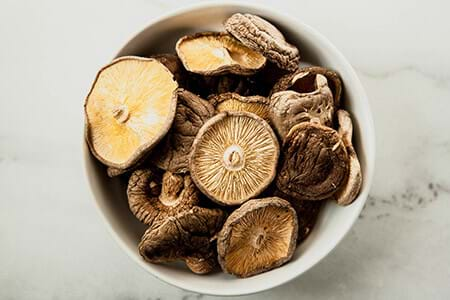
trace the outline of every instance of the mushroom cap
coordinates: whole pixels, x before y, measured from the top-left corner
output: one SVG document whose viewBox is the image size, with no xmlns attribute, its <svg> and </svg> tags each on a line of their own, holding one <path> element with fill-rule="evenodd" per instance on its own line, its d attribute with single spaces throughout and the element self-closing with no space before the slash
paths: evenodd
<svg viewBox="0 0 450 300">
<path fill-rule="evenodd" d="M 359 193 L 362 185 L 362 177 L 361 168 L 357 154 L 352 144 L 352 136 L 353 128 L 352 121 L 350 115 L 347 111 L 343 110 L 338 110 L 336 114 L 338 119 L 339 127 L 338 131 L 340 135 L 341 135 L 349 157 L 349 170 L 347 179 L 343 185 L 333 196 L 333 197 L 339 205 L 349 205 L 355 200 Z"/>
<path fill-rule="evenodd" d="M 334 105 L 336 110 L 340 106 L 340 102 L 342 91 L 342 82 L 338 73 L 332 70 L 323 67 L 315 66 L 301 68 L 294 72 L 283 76 L 278 81 L 273 87 L 270 94 L 272 95 L 278 92 L 288 90 L 292 90 L 301 93 L 303 93 L 314 90 L 314 83 L 315 79 L 318 74 L 322 75 L 326 77 L 334 99 Z"/>
<path fill-rule="evenodd" d="M 139 251 L 142 257 L 147 261 L 153 263 L 161 263 L 182 260 L 186 261 L 188 267 L 195 273 L 205 273 L 212 270 L 214 262 L 213 258 L 214 248 L 213 238 L 221 228 L 225 220 L 226 216 L 222 210 L 218 209 L 208 209 L 195 206 L 189 210 L 181 212 L 177 215 L 166 218 L 164 222 L 149 227 L 144 234 L 139 245 Z"/>
<path fill-rule="evenodd" d="M 162 176 L 156 171 L 149 169 L 140 169 L 133 172 L 128 183 L 127 193 L 130 210 L 135 215 L 137 219 L 146 224 L 151 225 L 160 223 L 170 216 L 174 216 L 195 206 L 199 201 L 199 194 L 189 175 L 179 175 L 169 172 L 165 172 Z"/>
<path fill-rule="evenodd" d="M 287 201 L 277 197 L 269 197 L 271 198 L 256 199 L 250 200 L 234 211 L 227 219 L 222 229 L 218 235 L 217 246 L 219 263 L 225 272 L 241 277 L 247 277 L 270 270 L 283 264 L 290 260 L 296 247 L 297 232 L 298 228 L 296 212 Z"/>
<path fill-rule="evenodd" d="M 319 124 L 306 122 L 298 124 L 291 128 L 284 142 L 282 149 L 282 162 L 275 182 L 277 186 L 282 192 L 291 196 L 306 200 L 321 200 L 329 197 L 341 187 L 348 175 L 348 166 L 349 158 L 344 144 L 339 134 L 333 129 Z"/>
<path fill-rule="evenodd" d="M 95 157 L 107 166 L 119 169 L 128 169 L 149 153 L 152 148 L 159 142 L 169 129 L 175 114 L 176 102 L 174 95 L 177 84 L 173 79 L 172 73 L 162 64 L 154 59 L 135 57 L 128 57 L 118 58 L 100 70 L 86 99 L 85 105 L 86 127 L 85 136 L 91 151 Z"/>
<path fill-rule="evenodd" d="M 175 117 L 171 128 L 166 136 L 160 144 L 156 147 L 151 159 L 159 168 L 176 173 L 183 173 L 188 171 L 189 160 L 189 156 L 194 139 L 202 125 L 215 114 L 215 109 L 211 103 L 184 89 L 179 89 L 176 94 L 177 96 L 177 108 Z"/>
<path fill-rule="evenodd" d="M 226 31 L 227 31 L 248 47 L 263 54 L 269 60 L 277 64 L 280 68 L 292 71 L 297 69 L 300 61 L 300 57 L 299 50 L 293 45 L 287 42 L 281 32 L 273 25 L 266 20 L 256 15 L 236 13 L 226 20 L 224 24 Z"/>
<path fill-rule="evenodd" d="M 234 74 L 249 75 L 253 74 L 265 65 L 266 57 L 242 44 L 228 33 L 212 32 L 202 32 L 190 36 L 186 36 L 179 39 L 176 45 L 176 51 L 183 64 L 188 71 L 204 75 L 218 75 L 230 73 Z"/>
<path fill-rule="evenodd" d="M 327 83 L 327 79 L 322 75 L 319 74 L 314 76 L 314 88 L 312 91 L 301 93 L 291 90 L 278 92 L 272 95 L 270 99 L 270 104 L 272 109 L 271 114 L 271 121 L 281 139 L 284 139 L 286 135 L 293 126 L 302 122 L 308 122 L 315 119 L 320 123 L 327 126 L 331 126 L 334 112 L 333 96 Z"/>
<path fill-rule="evenodd" d="M 268 120 L 270 115 L 271 110 L 269 104 L 269 99 L 265 97 L 261 96 L 248 96 L 244 97 L 236 93 L 225 93 L 221 94 L 215 95 L 208 100 L 215 106 L 217 112 L 232 111 L 241 111 L 253 113 L 266 120 Z"/>
<path fill-rule="evenodd" d="M 276 136 L 267 122 L 254 114 L 245 112 L 222 112 L 207 121 L 199 131 L 192 147 L 190 159 L 190 170 L 192 178 L 199 189 L 212 200 L 223 205 L 238 205 L 257 195 L 267 187 L 274 178 L 279 154 L 279 146 Z"/>
</svg>

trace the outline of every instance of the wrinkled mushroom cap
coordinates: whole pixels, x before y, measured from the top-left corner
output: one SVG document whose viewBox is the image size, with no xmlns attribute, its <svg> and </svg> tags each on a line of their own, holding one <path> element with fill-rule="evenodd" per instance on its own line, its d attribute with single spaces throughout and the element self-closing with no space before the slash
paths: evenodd
<svg viewBox="0 0 450 300">
<path fill-rule="evenodd" d="M 127 191 L 129 206 L 131 211 L 136 217 L 140 221 L 148 225 L 153 225 L 163 221 L 167 218 L 178 214 L 191 208 L 199 202 L 199 194 L 189 175 L 179 175 L 169 172 L 165 172 L 162 176 L 157 172 L 150 169 L 140 169 L 133 172 L 129 180 Z"/>
<path fill-rule="evenodd" d="M 199 189 L 212 200 L 223 205 L 238 205 L 257 195 L 270 184 L 274 177 L 279 154 L 279 145 L 274 133 L 266 121 L 254 114 L 243 112 L 224 112 L 215 116 L 206 122 L 200 130 L 193 144 L 190 160 L 190 169 L 192 178 Z"/>
<path fill-rule="evenodd" d="M 319 74 L 315 76 L 314 85 L 314 91 L 303 93 L 299 93 L 291 90 L 278 92 L 272 95 L 270 99 L 270 105 L 272 109 L 271 114 L 271 121 L 281 139 L 284 139 L 291 128 L 298 123 L 307 122 L 314 120 L 324 125 L 328 126 L 332 126 L 332 119 L 334 112 L 333 97 L 330 88 L 328 87 L 327 80 L 323 75 Z"/>
<path fill-rule="evenodd" d="M 226 33 L 210 32 L 204 32 L 190 36 L 186 36 L 180 39 L 176 45 L 176 51 L 183 64 L 187 70 L 196 73 L 206 75 L 217 75 L 230 73 L 235 74 L 248 75 L 253 74 L 264 66 L 266 60 L 264 56 L 240 43 L 238 40 Z"/>
<path fill-rule="evenodd" d="M 173 79 L 172 73 L 162 64 L 156 60 L 136 57 L 122 57 L 115 60 L 110 64 L 100 70 L 88 95 L 85 104 L 86 126 L 86 140 L 94 156 L 107 166 L 119 169 L 126 169 L 132 166 L 146 155 L 161 139 L 169 129 L 175 114 L 176 102 L 174 95 L 177 84 Z"/>
<path fill-rule="evenodd" d="M 212 104 L 207 101 L 188 91 L 180 88 L 176 93 L 177 97 L 177 109 L 173 124 L 169 132 L 160 144 L 156 148 L 152 155 L 152 160 L 159 168 L 176 173 L 183 173 L 188 171 L 189 156 L 194 139 L 202 125 L 215 114 L 215 110 Z"/>
<path fill-rule="evenodd" d="M 214 253 L 213 243 L 214 237 L 223 225 L 226 216 L 224 212 L 218 209 L 210 209 L 198 207 L 194 207 L 189 210 L 181 212 L 178 215 L 169 217 L 162 223 L 155 226 L 150 226 L 144 234 L 139 245 L 139 251 L 142 257 L 147 261 L 153 263 L 161 263 L 182 260 L 186 261 L 187 265 L 193 272 L 203 274 L 212 270 L 216 261 L 212 258 Z"/>
<path fill-rule="evenodd" d="M 226 20 L 224 25 L 226 30 L 244 44 L 250 48 L 260 52 L 269 60 L 277 64 L 280 68 L 292 71 L 297 69 L 300 61 L 300 57 L 298 49 L 294 45 L 287 43 L 282 33 L 273 25 L 264 19 L 256 15 L 236 13 Z"/>
<path fill-rule="evenodd" d="M 292 90 L 301 93 L 310 92 L 314 87 L 314 82 L 317 74 L 324 75 L 327 79 L 328 85 L 330 88 L 333 95 L 335 110 L 340 106 L 340 100 L 342 92 L 342 82 L 338 73 L 332 70 L 325 68 L 317 66 L 310 66 L 301 68 L 294 72 L 283 76 L 278 81 L 273 87 L 270 94 L 272 95 L 278 92 L 288 90 Z"/>
<path fill-rule="evenodd" d="M 271 110 L 269 105 L 269 101 L 266 97 L 258 96 L 248 96 L 244 97 L 236 93 L 224 93 L 222 94 L 214 95 L 213 97 L 209 98 L 210 102 L 215 106 L 217 112 L 234 111 L 241 111 L 253 113 L 264 119 L 268 120 L 270 115 Z"/>
<path fill-rule="evenodd" d="M 336 192 L 333 197 L 339 205 L 348 205 L 352 203 L 357 197 L 360 191 L 362 184 L 362 176 L 360 163 L 355 150 L 352 144 L 352 136 L 353 128 L 352 121 L 350 115 L 347 111 L 343 110 L 338 110 L 336 114 L 338 119 L 339 127 L 338 131 L 340 135 L 341 135 L 349 156 L 349 168 L 348 177 L 346 181 L 341 188 L 341 189 Z"/>
<path fill-rule="evenodd" d="M 219 262 L 222 268 L 225 272 L 233 274 L 239 277 L 246 277 L 270 270 L 283 264 L 290 260 L 296 247 L 297 229 L 298 229 L 296 213 L 288 202 L 278 197 L 273 197 L 269 198 L 257 199 L 250 200 L 244 204 L 230 215 L 219 233 L 217 242 Z"/>
<path fill-rule="evenodd" d="M 294 126 L 287 135 L 282 148 L 282 162 L 276 180 L 276 185 L 283 193 L 306 200 L 321 200 L 329 197 L 339 189 L 347 178 L 349 158 L 344 144 L 340 136 L 334 129 L 318 124 L 305 122 Z"/>
</svg>

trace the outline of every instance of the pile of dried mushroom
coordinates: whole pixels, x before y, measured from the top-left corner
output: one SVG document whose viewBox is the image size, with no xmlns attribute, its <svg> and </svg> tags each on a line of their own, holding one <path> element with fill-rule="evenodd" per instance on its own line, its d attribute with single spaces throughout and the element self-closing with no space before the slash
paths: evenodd
<svg viewBox="0 0 450 300">
<path fill-rule="evenodd" d="M 148 58 L 130 56 L 118 58 L 99 71 L 85 104 L 87 142 L 93 155 L 106 166 L 109 176 L 129 176 L 127 192 L 130 210 L 139 220 L 148 226 L 139 245 L 139 252 L 147 262 L 160 263 L 181 260 L 195 273 L 202 274 L 210 272 L 219 264 L 223 271 L 243 278 L 278 267 L 290 260 L 296 247 L 311 231 L 323 202 L 331 199 L 342 205 L 349 205 L 358 196 L 362 179 L 360 165 L 352 143 L 352 123 L 349 113 L 340 108 L 342 83 L 337 72 L 320 67 L 301 67 L 298 47 L 287 42 L 281 32 L 266 20 L 254 15 L 237 13 L 224 22 L 225 32 L 204 32 L 180 38 L 176 45 L 176 54 L 153 55 Z"/>
</svg>

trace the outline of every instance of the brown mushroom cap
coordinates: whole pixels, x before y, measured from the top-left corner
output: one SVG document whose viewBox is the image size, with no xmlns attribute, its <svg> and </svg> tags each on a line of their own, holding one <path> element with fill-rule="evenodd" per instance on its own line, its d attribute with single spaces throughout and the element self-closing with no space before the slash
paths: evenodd
<svg viewBox="0 0 450 300">
<path fill-rule="evenodd" d="M 292 71 L 297 69 L 300 61 L 300 57 L 298 49 L 294 45 L 287 43 L 282 33 L 273 25 L 264 19 L 256 15 L 236 13 L 226 20 L 224 25 L 226 30 L 244 44 L 250 48 L 260 52 L 269 60 L 277 64 L 280 68 Z"/>
<path fill-rule="evenodd" d="M 176 45 L 176 50 L 178 55 L 186 69 L 191 72 L 206 75 L 218 75 L 230 73 L 234 74 L 249 75 L 253 74 L 264 66 L 266 60 L 264 56 L 242 44 L 228 33 L 210 32 L 205 32 L 183 37 L 179 39 Z"/>
<path fill-rule="evenodd" d="M 279 146 L 276 136 L 266 121 L 254 114 L 243 112 L 222 112 L 206 122 L 198 133 L 193 145 L 190 160 L 190 169 L 192 178 L 199 189 L 212 200 L 223 205 L 238 205 L 257 195 L 270 184 L 274 177 L 279 154 Z"/>
<path fill-rule="evenodd" d="M 328 87 L 327 80 L 323 75 L 319 74 L 315 76 L 314 85 L 314 90 L 306 93 L 300 93 L 293 91 L 283 91 L 273 94 L 270 99 L 271 103 L 270 103 L 272 110 L 270 119 L 281 139 L 283 139 L 292 127 L 297 124 L 303 122 L 308 122 L 314 119 L 323 125 L 330 126 L 332 125 L 332 119 L 334 112 L 333 97 L 330 88 Z"/>
<path fill-rule="evenodd" d="M 338 131 L 341 136 L 348 153 L 349 159 L 349 168 L 348 177 L 341 188 L 333 196 L 333 197 L 339 205 L 348 205 L 352 203 L 357 197 L 360 191 L 362 184 L 362 176 L 360 163 L 355 150 L 352 144 L 352 136 L 353 128 L 352 121 L 350 115 L 347 111 L 343 110 L 338 110 L 336 114 L 338 119 L 339 127 Z"/>
<path fill-rule="evenodd" d="M 178 260 L 184 260 L 189 268 L 196 273 L 203 274 L 209 272 L 214 268 L 216 261 L 213 257 L 214 251 L 214 237 L 221 228 L 226 216 L 222 210 L 202 208 L 196 206 L 187 211 L 180 212 L 178 215 L 166 218 L 164 222 L 155 226 L 150 226 L 144 234 L 139 245 L 139 251 L 142 257 L 147 261 L 153 263 L 159 263 L 170 262 Z"/>
<path fill-rule="evenodd" d="M 274 195 L 285 200 L 289 202 L 296 212 L 297 216 L 298 224 L 298 229 L 297 244 L 299 244 L 305 240 L 311 232 L 317 220 L 324 201 L 312 201 L 304 200 L 297 198 L 291 196 L 284 193 L 279 190 L 275 190 Z"/>
<path fill-rule="evenodd" d="M 247 277 L 270 270 L 283 264 L 290 260 L 296 247 L 297 229 L 298 229 L 296 212 L 287 201 L 277 197 L 270 198 L 256 199 L 250 200 L 244 204 L 230 215 L 218 235 L 217 245 L 219 262 L 222 268 L 225 272 L 233 274 L 239 277 Z"/>
<path fill-rule="evenodd" d="M 244 111 L 248 112 L 253 113 L 264 119 L 268 120 L 270 115 L 271 109 L 269 105 L 269 101 L 266 97 L 258 96 L 249 96 L 245 97 L 240 95 L 236 93 L 224 93 L 222 94 L 214 95 L 208 99 L 215 107 L 217 112 L 232 111 Z"/>
<path fill-rule="evenodd" d="M 214 106 L 207 101 L 202 99 L 196 95 L 186 90 L 180 89 L 177 92 L 177 109 L 173 124 L 169 132 L 160 144 L 156 148 L 152 156 L 152 160 L 159 168 L 176 173 L 183 173 L 188 171 L 189 156 L 194 139 L 202 125 L 215 114 Z"/>
<path fill-rule="evenodd" d="M 292 128 L 287 135 L 282 148 L 282 162 L 276 180 L 276 184 L 279 189 L 286 194 L 305 200 L 321 200 L 329 197 L 340 188 L 347 178 L 349 158 L 344 144 L 339 134 L 333 129 L 319 124 L 311 123 L 300 123 Z"/>
<path fill-rule="evenodd" d="M 173 79 L 172 73 L 162 64 L 154 59 L 135 57 L 120 57 L 99 71 L 92 87 L 86 99 L 85 107 L 86 125 L 86 139 L 91 151 L 95 157 L 108 166 L 120 169 L 128 169 L 145 156 L 161 139 L 169 129 L 175 114 L 176 102 L 174 95 L 177 84 Z"/>
<path fill-rule="evenodd" d="M 318 74 L 325 76 L 327 78 L 328 84 L 332 92 L 334 100 L 334 105 L 336 109 L 340 106 L 340 102 L 342 91 L 342 82 L 338 73 L 332 70 L 325 68 L 317 66 L 311 66 L 298 69 L 294 73 L 283 75 L 273 87 L 270 94 L 273 95 L 273 94 L 281 91 L 292 90 L 301 93 L 310 92 L 314 90 L 314 85 L 315 79 Z"/>
<path fill-rule="evenodd" d="M 189 175 L 184 176 L 166 172 L 162 176 L 156 172 L 149 169 L 141 169 L 133 172 L 129 180 L 127 192 L 130 210 L 136 217 L 140 221 L 148 225 L 160 223 L 170 216 L 174 216 L 183 211 L 188 210 L 198 203 L 199 199 L 199 194 Z"/>
</svg>

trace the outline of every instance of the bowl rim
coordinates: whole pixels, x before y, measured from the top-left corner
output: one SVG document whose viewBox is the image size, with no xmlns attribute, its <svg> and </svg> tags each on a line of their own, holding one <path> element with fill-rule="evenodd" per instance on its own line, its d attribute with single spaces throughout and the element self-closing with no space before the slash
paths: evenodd
<svg viewBox="0 0 450 300">
<path fill-rule="evenodd" d="M 310 26 L 285 13 L 281 12 L 272 6 L 253 3 L 244 3 L 236 1 L 227 1 L 227 3 L 216 0 L 205 3 L 197 3 L 183 6 L 176 9 L 170 9 L 170 11 L 150 20 L 148 24 L 142 29 L 136 32 L 128 38 L 114 57 L 117 57 L 127 46 L 132 41 L 138 36 L 152 26 L 166 19 L 197 10 L 217 8 L 226 8 L 239 7 L 243 9 L 257 10 L 262 11 L 267 15 L 277 20 L 283 20 L 288 23 L 301 27 L 303 31 L 307 31 L 323 44 L 326 45 L 327 51 L 334 52 L 334 55 L 339 57 L 346 70 L 351 77 L 351 81 L 357 86 L 359 93 L 368 113 L 365 121 L 364 132 L 368 133 L 366 147 L 370 148 L 370 151 L 366 151 L 366 162 L 365 171 L 366 175 L 364 179 L 366 188 L 360 192 L 359 196 L 353 204 L 357 206 L 356 211 L 351 221 L 347 223 L 347 227 L 340 230 L 341 234 L 334 244 L 328 244 L 327 249 L 314 259 L 309 261 L 303 269 L 303 272 L 294 272 L 279 277 L 272 281 L 268 282 L 258 288 L 247 288 L 231 290 L 225 293 L 220 290 L 216 292 L 213 287 L 206 290 L 184 285 L 182 280 L 175 279 L 148 267 L 146 262 L 133 252 L 115 230 L 105 214 L 93 190 L 93 185 L 89 178 L 89 172 L 88 167 L 90 154 L 85 139 L 84 127 L 82 133 L 82 149 L 84 178 L 89 188 L 90 194 L 94 201 L 98 213 L 105 224 L 108 231 L 113 238 L 120 246 L 125 253 L 136 263 L 153 276 L 166 283 L 186 291 L 207 295 L 220 296 L 239 296 L 259 293 L 287 283 L 307 272 L 326 257 L 343 239 L 347 235 L 359 216 L 367 199 L 372 184 L 374 171 L 376 150 L 375 143 L 375 132 L 373 119 L 369 101 L 367 94 L 355 71 L 343 54 L 323 35 L 318 31 Z"/>
</svg>

